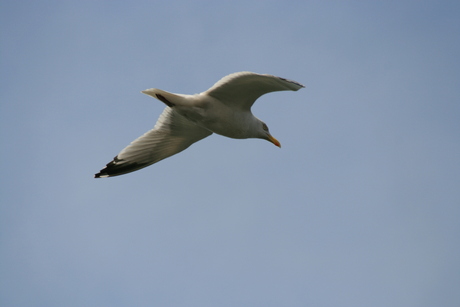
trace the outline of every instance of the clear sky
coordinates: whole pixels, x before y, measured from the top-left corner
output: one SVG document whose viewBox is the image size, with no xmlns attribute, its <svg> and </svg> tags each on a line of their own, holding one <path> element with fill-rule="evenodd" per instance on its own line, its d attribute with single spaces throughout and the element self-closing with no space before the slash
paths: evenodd
<svg viewBox="0 0 460 307">
<path fill-rule="evenodd" d="M 460 307 L 460 3 L 454 1 L 81 1 L 2 1 L 0 5 L 1 56 L 0 127 L 0 306 L 285 306 Z M 264 96 L 253 106 L 253 113 L 267 123 L 271 132 L 282 144 L 281 149 L 264 140 L 235 140 L 212 135 L 183 152 L 140 171 L 115 178 L 93 179 L 93 175 L 134 139 L 153 127 L 165 105 L 139 92 L 152 87 L 191 95 L 205 90 L 226 74 L 244 70 L 272 74 L 300 82 L 307 87 L 297 92 L 279 92 Z"/>
</svg>

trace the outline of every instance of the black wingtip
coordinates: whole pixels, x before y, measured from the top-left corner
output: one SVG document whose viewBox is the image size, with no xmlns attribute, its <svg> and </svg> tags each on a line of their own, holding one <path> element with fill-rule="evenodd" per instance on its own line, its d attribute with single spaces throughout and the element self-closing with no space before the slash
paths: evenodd
<svg viewBox="0 0 460 307">
<path fill-rule="evenodd" d="M 288 79 L 280 77 L 277 77 L 284 81 L 295 84 L 296 85 L 300 87 L 299 90 L 300 88 L 304 88 L 306 87 L 302 84 L 298 82 Z"/>
<path fill-rule="evenodd" d="M 94 177 L 95 178 L 103 178 L 111 176 L 106 172 L 107 168 L 106 166 L 105 168 L 100 171 L 100 172 L 95 174 Z"/>
<path fill-rule="evenodd" d="M 95 177 L 93 178 L 102 178 L 109 177 L 113 174 L 110 174 L 110 169 L 114 166 L 116 162 L 120 161 L 118 158 L 118 156 L 115 156 L 112 161 L 107 164 L 106 165 L 106 166 L 93 176 Z"/>
<path fill-rule="evenodd" d="M 124 161 L 123 159 L 119 159 L 117 155 L 113 160 L 107 164 L 105 168 L 101 169 L 99 172 L 94 175 L 94 178 L 101 178 L 112 177 L 121 175 L 125 174 L 138 170 L 147 166 L 151 164 L 152 163 L 129 163 L 125 162 L 120 164 L 119 162 Z"/>
</svg>

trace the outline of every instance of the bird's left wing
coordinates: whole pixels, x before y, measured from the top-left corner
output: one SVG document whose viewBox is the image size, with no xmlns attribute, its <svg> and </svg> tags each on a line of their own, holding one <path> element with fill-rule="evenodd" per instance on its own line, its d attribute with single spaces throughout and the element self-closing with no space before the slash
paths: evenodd
<svg viewBox="0 0 460 307">
<path fill-rule="evenodd" d="M 203 93 L 215 98 L 233 107 L 238 107 L 244 110 L 249 110 L 255 101 L 261 96 L 267 93 L 277 91 L 283 91 L 287 90 L 296 91 L 305 86 L 297 82 L 267 74 L 258 74 L 250 72 L 238 72 L 225 76 L 209 89 Z"/>
<path fill-rule="evenodd" d="M 132 172 L 148 166 L 182 151 L 189 147 L 192 144 L 212 134 L 212 132 L 196 125 L 169 107 L 166 107 L 157 122 L 154 128 L 135 140 L 125 148 L 109 163 L 99 173 L 95 174 L 95 178 L 116 176 Z"/>
</svg>

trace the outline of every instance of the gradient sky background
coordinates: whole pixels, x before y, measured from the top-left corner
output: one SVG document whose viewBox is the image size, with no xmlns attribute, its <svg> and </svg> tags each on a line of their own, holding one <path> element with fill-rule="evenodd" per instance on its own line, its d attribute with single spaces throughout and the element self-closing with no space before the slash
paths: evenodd
<svg viewBox="0 0 460 307">
<path fill-rule="evenodd" d="M 460 2 L 451 1 L 2 1 L 0 5 L 1 56 L 0 129 L 0 306 L 377 306 L 460 306 Z M 278 92 L 261 97 L 252 111 L 268 124 L 273 135 L 281 141 L 281 150 L 264 140 L 234 140 L 214 135 L 173 157 L 137 172 L 115 178 L 97 179 L 92 176 L 130 142 L 153 127 L 165 105 L 139 92 L 152 87 L 191 95 L 205 90 L 226 74 L 244 70 L 272 74 L 301 82 L 307 87 L 297 92 Z"/>
</svg>

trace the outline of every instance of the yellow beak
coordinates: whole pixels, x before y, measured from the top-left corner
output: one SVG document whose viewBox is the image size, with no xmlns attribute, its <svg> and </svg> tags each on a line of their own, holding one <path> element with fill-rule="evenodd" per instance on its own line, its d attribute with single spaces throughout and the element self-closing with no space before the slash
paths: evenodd
<svg viewBox="0 0 460 307">
<path fill-rule="evenodd" d="M 281 145 L 279 141 L 271 135 L 269 133 L 268 138 L 268 140 L 278 147 L 281 148 Z"/>
</svg>

